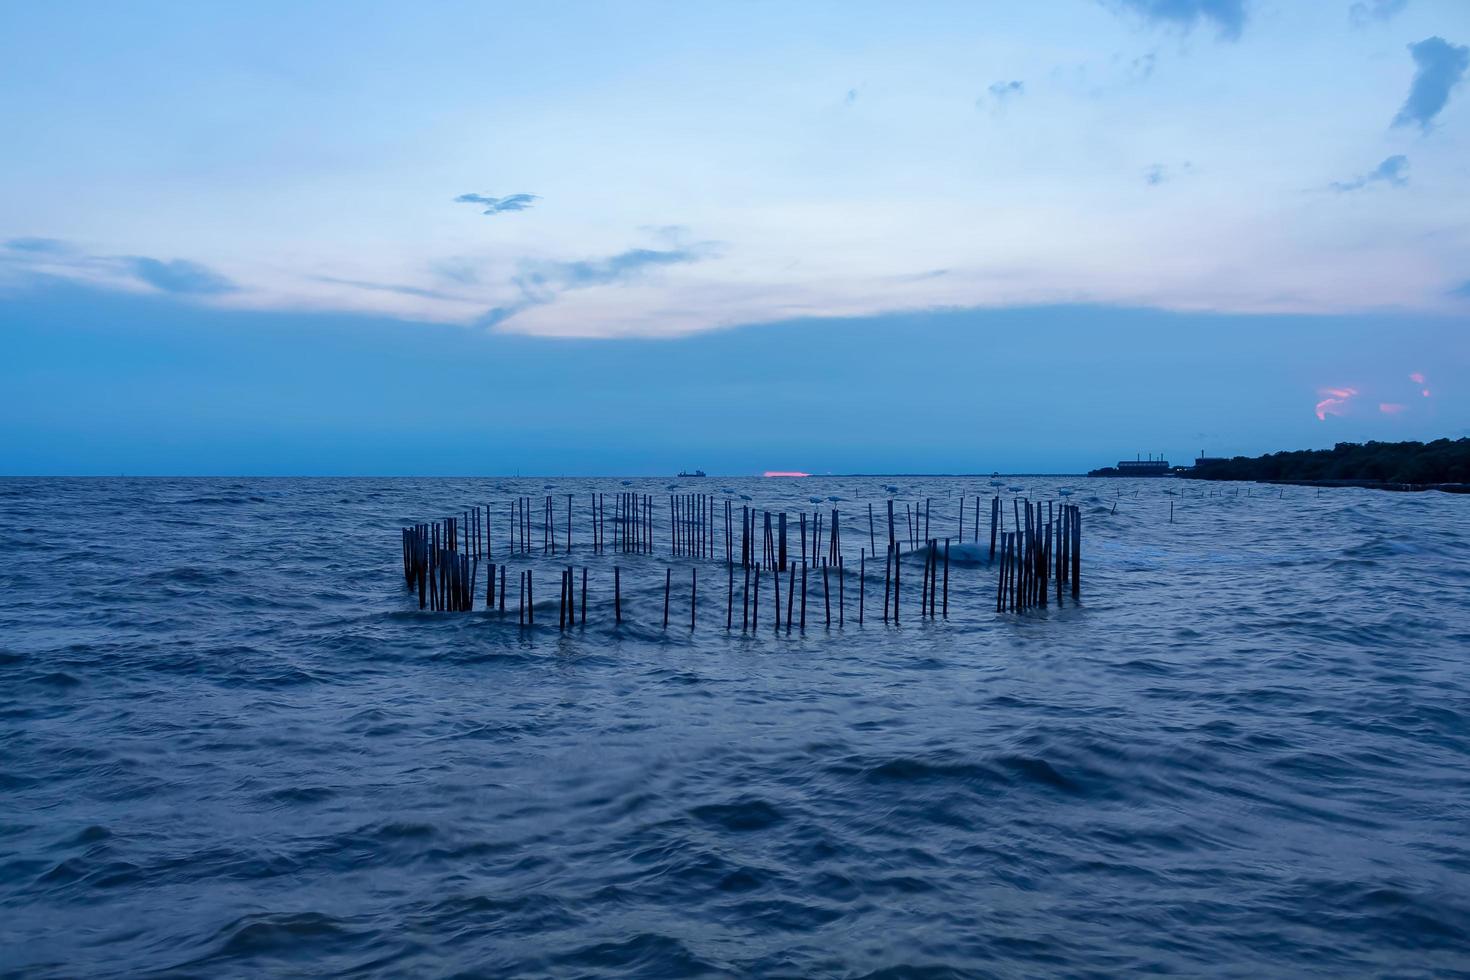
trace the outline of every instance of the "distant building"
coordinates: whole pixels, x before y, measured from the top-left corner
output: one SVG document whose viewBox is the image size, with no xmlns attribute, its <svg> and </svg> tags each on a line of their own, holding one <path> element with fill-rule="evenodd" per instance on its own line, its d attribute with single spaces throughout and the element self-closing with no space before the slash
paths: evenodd
<svg viewBox="0 0 1470 980">
<path fill-rule="evenodd" d="M 1120 475 L 1131 477 L 1162 476 L 1169 474 L 1171 470 L 1170 464 L 1163 460 L 1125 461 L 1118 462 L 1117 467 Z"/>
<path fill-rule="evenodd" d="M 1122 460 L 1114 467 L 1107 467 L 1089 472 L 1088 476 L 1129 477 L 1160 477 L 1173 475 L 1173 471 L 1168 461 L 1161 456 L 1155 460 L 1151 455 L 1148 459 Z"/>
</svg>

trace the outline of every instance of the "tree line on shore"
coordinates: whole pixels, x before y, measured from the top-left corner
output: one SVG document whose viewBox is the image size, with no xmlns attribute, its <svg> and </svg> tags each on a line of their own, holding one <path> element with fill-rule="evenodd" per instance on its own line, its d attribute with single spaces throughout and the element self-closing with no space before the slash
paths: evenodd
<svg viewBox="0 0 1470 980">
<path fill-rule="evenodd" d="M 1470 438 L 1451 439 L 1443 438 L 1426 443 L 1416 441 L 1394 442 L 1338 443 L 1330 450 L 1283 451 L 1253 458 L 1240 456 L 1225 460 L 1205 460 L 1191 469 L 1181 470 L 1180 475 L 1199 479 L 1257 481 L 1366 481 L 1413 484 L 1470 483 Z"/>
</svg>

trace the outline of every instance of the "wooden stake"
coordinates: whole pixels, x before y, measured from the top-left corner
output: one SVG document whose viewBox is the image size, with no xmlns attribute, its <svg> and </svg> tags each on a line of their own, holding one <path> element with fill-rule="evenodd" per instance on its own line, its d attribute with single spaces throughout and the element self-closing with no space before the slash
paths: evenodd
<svg viewBox="0 0 1470 980">
<path fill-rule="evenodd" d="M 885 570 L 884 574 L 885 584 L 883 614 L 883 621 L 888 623 L 889 615 L 890 585 L 890 567 L 892 559 L 893 545 L 891 540 L 885 554 Z"/>
<path fill-rule="evenodd" d="M 780 580 L 781 570 L 779 567 L 773 571 L 774 587 L 774 630 L 779 633 L 781 625 L 781 585 Z"/>
<path fill-rule="evenodd" d="M 788 587 L 786 617 L 786 630 L 789 636 L 792 628 L 796 587 L 796 563 L 792 562 L 788 564 Z"/>
<path fill-rule="evenodd" d="M 943 618 L 947 619 L 948 603 L 949 556 L 950 542 L 947 537 L 946 541 L 944 555 L 943 600 Z"/>
<path fill-rule="evenodd" d="M 760 591 L 759 587 L 760 583 L 761 564 L 755 564 L 754 589 L 754 602 L 752 608 L 751 627 L 751 631 L 755 632 L 758 626 L 758 614 Z"/>
<path fill-rule="evenodd" d="M 825 624 L 828 629 L 831 625 L 829 575 L 828 571 L 829 563 L 825 558 L 822 563 L 822 567 L 824 594 Z"/>
<path fill-rule="evenodd" d="M 801 572 L 801 591 L 800 614 L 800 628 L 804 633 L 805 625 L 806 611 L 807 589 L 807 569 L 804 563 Z"/>
</svg>

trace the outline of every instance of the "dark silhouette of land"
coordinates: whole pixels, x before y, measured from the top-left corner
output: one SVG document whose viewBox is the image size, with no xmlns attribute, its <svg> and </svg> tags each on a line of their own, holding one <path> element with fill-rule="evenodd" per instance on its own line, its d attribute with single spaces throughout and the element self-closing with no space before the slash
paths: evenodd
<svg viewBox="0 0 1470 980">
<path fill-rule="evenodd" d="M 1230 480 L 1322 485 L 1348 485 L 1403 489 L 1441 489 L 1462 492 L 1470 491 L 1470 437 L 1455 440 L 1441 439 L 1426 443 L 1417 441 L 1395 442 L 1339 443 L 1329 450 L 1284 451 L 1251 458 L 1242 456 L 1229 459 L 1201 460 L 1194 466 L 1177 470 L 1180 477 L 1210 480 Z"/>
</svg>

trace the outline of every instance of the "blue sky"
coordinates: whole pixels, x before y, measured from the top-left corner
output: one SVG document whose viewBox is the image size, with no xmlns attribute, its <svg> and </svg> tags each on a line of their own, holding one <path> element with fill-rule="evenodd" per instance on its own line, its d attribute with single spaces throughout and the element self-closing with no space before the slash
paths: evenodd
<svg viewBox="0 0 1470 980">
<path fill-rule="evenodd" d="M 1079 469 L 1138 451 L 1248 453 L 1360 439 L 1466 435 L 1470 353 L 1470 5 L 1458 0 L 1061 0 L 1042 3 L 802 4 L 11 4 L 0 12 L 0 324 L 11 356 L 1 359 L 0 472 L 659 472 L 697 464 L 713 471 Z M 520 406 L 497 425 L 492 404 Z"/>
</svg>

